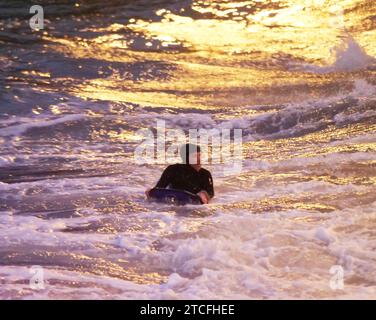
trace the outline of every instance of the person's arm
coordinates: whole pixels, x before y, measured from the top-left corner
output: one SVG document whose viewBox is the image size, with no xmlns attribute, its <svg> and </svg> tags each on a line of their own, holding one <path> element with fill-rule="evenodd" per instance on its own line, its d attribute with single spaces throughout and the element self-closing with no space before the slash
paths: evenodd
<svg viewBox="0 0 376 320">
<path fill-rule="evenodd" d="M 171 182 L 171 165 L 164 170 L 164 171 L 158 182 L 154 188 L 166 188 Z M 152 188 L 148 188 L 145 192 L 146 197 L 149 198 L 149 193 Z"/>
<path fill-rule="evenodd" d="M 161 177 L 155 187 L 156 188 L 166 188 L 172 181 L 172 173 L 171 175 L 172 167 L 170 166 L 168 166 L 164 171 L 161 176 Z"/>
<path fill-rule="evenodd" d="M 213 180 L 211 175 L 209 171 L 208 174 L 208 176 L 204 186 L 203 185 L 203 190 L 201 190 L 198 194 L 200 197 L 203 203 L 205 204 L 209 203 L 209 200 L 214 197 L 214 193 Z"/>
<path fill-rule="evenodd" d="M 214 191 L 213 180 L 210 172 L 208 172 L 208 178 L 204 189 L 208 194 L 210 198 L 213 198 L 214 196 Z"/>
</svg>

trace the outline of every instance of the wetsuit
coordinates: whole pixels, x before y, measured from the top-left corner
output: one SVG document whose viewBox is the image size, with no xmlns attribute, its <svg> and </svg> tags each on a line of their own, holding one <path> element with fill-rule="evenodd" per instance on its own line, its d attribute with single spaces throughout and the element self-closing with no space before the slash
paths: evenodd
<svg viewBox="0 0 376 320">
<path fill-rule="evenodd" d="M 206 191 L 211 199 L 214 195 L 213 181 L 211 174 L 208 170 L 202 168 L 198 171 L 194 169 L 191 165 L 187 164 L 175 164 L 167 167 L 164 171 L 160 179 L 155 187 L 158 188 L 169 188 L 183 190 L 196 194 L 202 190 Z"/>
</svg>

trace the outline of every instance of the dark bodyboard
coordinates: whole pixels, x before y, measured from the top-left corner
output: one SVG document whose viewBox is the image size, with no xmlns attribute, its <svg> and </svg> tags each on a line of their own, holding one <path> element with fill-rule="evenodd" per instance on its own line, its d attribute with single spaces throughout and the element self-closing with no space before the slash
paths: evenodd
<svg viewBox="0 0 376 320">
<path fill-rule="evenodd" d="M 200 197 L 197 195 L 183 190 L 171 189 L 158 188 L 154 188 L 149 191 L 149 199 L 156 202 L 163 203 L 179 205 L 194 204 L 196 205 L 203 204 Z"/>
</svg>

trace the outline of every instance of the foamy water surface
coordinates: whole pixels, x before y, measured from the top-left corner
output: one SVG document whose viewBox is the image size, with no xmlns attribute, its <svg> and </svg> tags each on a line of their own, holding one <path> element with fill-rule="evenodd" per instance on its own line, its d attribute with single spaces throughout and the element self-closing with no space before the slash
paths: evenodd
<svg viewBox="0 0 376 320">
<path fill-rule="evenodd" d="M 3 299 L 118 299 L 129 298 L 152 299 L 325 299 L 329 298 L 376 299 L 376 79 L 376 37 L 375 2 L 370 0 L 310 1 L 114 1 L 103 3 L 96 1 L 45 1 L 45 30 L 31 31 L 28 25 L 28 6 L 22 2 L 10 6 L 8 1 L 0 1 L 0 295 Z M 241 174 L 223 175 L 223 164 L 208 164 L 214 179 L 216 197 L 209 205 L 180 207 L 150 203 L 144 199 L 144 190 L 156 183 L 165 165 L 136 163 L 133 157 L 135 149 L 142 141 L 136 130 L 156 127 L 157 120 L 164 121 L 169 129 L 242 129 L 244 159 Z M 31 266 L 42 266 L 44 271 L 44 288 L 38 291 L 30 287 Z M 335 291 L 331 286 L 332 266 L 340 266 L 344 273 L 344 287 Z"/>
</svg>

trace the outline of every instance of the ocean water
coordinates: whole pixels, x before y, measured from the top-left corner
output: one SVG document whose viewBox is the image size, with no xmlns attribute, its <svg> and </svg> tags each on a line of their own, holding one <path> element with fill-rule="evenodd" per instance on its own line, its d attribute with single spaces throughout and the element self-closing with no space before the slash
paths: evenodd
<svg viewBox="0 0 376 320">
<path fill-rule="evenodd" d="M 43 30 L 30 30 L 29 2 L 25 1 L 0 1 L 0 299 L 6 299 L 296 299 L 376 299 L 376 2 L 372 0 L 260 0 L 240 1 L 210 0 L 86 1 L 52 0 L 43 2 L 45 25 Z M 142 141 L 138 129 L 155 128 L 157 121 L 164 121 L 169 129 L 242 129 L 243 151 L 242 171 L 238 174 L 223 174 L 223 163 L 210 163 L 206 166 L 213 174 L 216 196 L 209 205 L 177 207 L 172 205 L 158 205 L 145 201 L 144 190 L 154 185 L 166 164 L 139 164 L 134 159 L 134 151 Z M 32 286 L 36 270 L 41 270 L 42 286 Z M 342 275 L 342 286 L 333 285 L 333 281 Z"/>
</svg>

